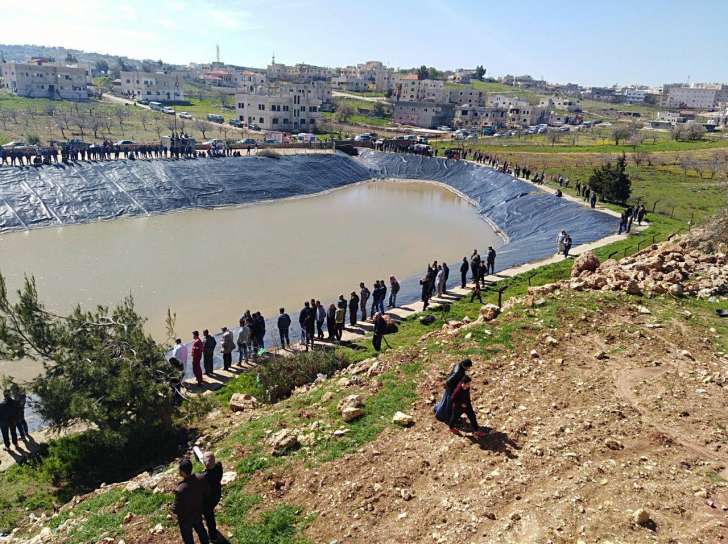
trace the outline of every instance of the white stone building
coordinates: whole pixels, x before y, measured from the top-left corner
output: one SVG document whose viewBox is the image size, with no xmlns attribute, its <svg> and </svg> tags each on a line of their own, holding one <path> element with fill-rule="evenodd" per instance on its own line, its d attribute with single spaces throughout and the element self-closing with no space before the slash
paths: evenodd
<svg viewBox="0 0 728 544">
<path fill-rule="evenodd" d="M 698 109 L 711 111 L 716 109 L 719 103 L 728 100 L 728 86 L 721 84 L 695 84 L 691 86 L 680 84 L 664 85 L 663 92 L 663 105 L 670 108 L 675 108 Z"/>
<path fill-rule="evenodd" d="M 508 119 L 508 111 L 502 108 L 464 104 L 456 108 L 453 121 L 453 126 L 459 128 L 483 128 L 487 127 L 500 128 L 506 126 Z"/>
<path fill-rule="evenodd" d="M 159 102 L 175 102 L 184 100 L 183 81 L 181 74 L 150 73 L 146 72 L 132 71 L 134 72 L 121 72 L 120 76 L 121 84 L 121 92 L 123 96 L 137 100 L 145 100 Z"/>
<path fill-rule="evenodd" d="M 88 99 L 89 68 L 82 66 L 69 66 L 53 63 L 21 63 L 9 62 L 0 65 L 0 70 L 2 77 L 2 87 L 12 93 L 22 97 L 76 100 L 84 100 Z"/>
<path fill-rule="evenodd" d="M 466 104 L 474 106 L 485 106 L 486 94 L 485 92 L 466 85 L 453 85 L 445 87 L 447 95 L 447 102 L 459 106 Z"/>
<path fill-rule="evenodd" d="M 257 125 L 263 130 L 290 132 L 312 132 L 316 129 L 320 116 L 321 101 L 318 97 L 320 93 L 314 86 L 307 84 L 280 83 L 276 84 L 261 85 L 251 92 L 247 91 L 236 94 L 236 115 L 239 120 L 248 125 Z"/>
<path fill-rule="evenodd" d="M 264 85 L 267 83 L 267 77 L 265 73 L 250 71 L 251 70 L 235 71 L 233 77 L 237 88 L 241 90 L 246 90 L 251 93 L 257 86 Z"/>
<path fill-rule="evenodd" d="M 394 97 L 396 101 L 415 102 L 429 101 L 437 103 L 443 103 L 447 102 L 444 81 L 427 79 L 419 80 L 416 74 L 396 74 L 395 79 Z"/>
<path fill-rule="evenodd" d="M 421 101 L 417 102 L 400 100 L 394 104 L 393 117 L 393 121 L 398 124 L 415 126 L 425 128 L 435 128 L 442 125 L 449 125 L 452 121 L 454 109 L 452 105 L 436 103 L 429 101 Z"/>
<path fill-rule="evenodd" d="M 287 81 L 299 83 L 329 80 L 334 74 L 330 68 L 322 67 L 300 63 L 292 66 L 288 66 L 280 63 L 276 63 L 274 58 L 272 62 L 267 68 L 267 77 L 269 81 Z"/>
</svg>

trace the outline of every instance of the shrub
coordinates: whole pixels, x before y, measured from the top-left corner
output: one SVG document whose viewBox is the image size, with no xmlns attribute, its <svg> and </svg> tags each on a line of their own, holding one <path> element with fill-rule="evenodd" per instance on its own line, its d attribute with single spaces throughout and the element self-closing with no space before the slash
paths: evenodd
<svg viewBox="0 0 728 544">
<path fill-rule="evenodd" d="M 310 383 L 315 380 L 318 374 L 330 375 L 345 364 L 332 352 L 311 352 L 301 353 L 287 358 L 278 358 L 260 367 L 258 374 L 259 385 L 266 393 L 268 402 L 276 402 L 289 396 L 295 388 Z"/>
</svg>

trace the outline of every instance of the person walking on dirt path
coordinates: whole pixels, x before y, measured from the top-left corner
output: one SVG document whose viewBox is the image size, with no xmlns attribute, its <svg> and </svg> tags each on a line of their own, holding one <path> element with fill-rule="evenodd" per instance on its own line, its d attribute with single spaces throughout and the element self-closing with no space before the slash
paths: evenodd
<svg viewBox="0 0 728 544">
<path fill-rule="evenodd" d="M 248 363 L 249 351 L 252 348 L 251 343 L 251 337 L 250 320 L 241 317 L 240 322 L 240 329 L 237 336 L 238 358 L 238 365 L 242 365 L 242 362 Z"/>
<path fill-rule="evenodd" d="M 172 357 L 176 359 L 182 366 L 183 371 L 186 371 L 187 366 L 188 352 L 188 348 L 182 341 L 180 337 L 175 340 L 175 346 L 172 353 Z"/>
<path fill-rule="evenodd" d="M 360 301 L 361 317 L 362 321 L 366 321 L 367 317 L 367 303 L 369 298 L 371 294 L 370 290 L 365 286 L 364 282 L 360 282 L 359 286 L 360 288 Z"/>
<path fill-rule="evenodd" d="M 203 381 L 201 365 L 201 361 L 204 349 L 204 345 L 199 336 L 199 332 L 196 330 L 192 332 L 193 338 L 191 353 L 192 357 L 192 365 L 193 373 L 197 381 L 197 385 L 199 386 L 203 385 Z"/>
<path fill-rule="evenodd" d="M 221 350 L 223 358 L 223 366 L 224 370 L 229 370 L 232 364 L 232 353 L 235 348 L 235 342 L 233 337 L 233 333 L 226 327 L 222 327 Z"/>
<path fill-rule="evenodd" d="M 463 414 L 467 415 L 473 432 L 478 439 L 486 434 L 478 426 L 476 415 L 473 409 L 470 394 L 471 378 L 466 375 L 461 379 L 459 384 L 454 389 L 451 400 L 449 427 L 450 432 L 457 435 L 462 434 L 456 427 L 460 420 Z"/>
<path fill-rule="evenodd" d="M 640 205 L 640 206 L 637 212 L 637 219 L 638 225 L 642 226 L 641 225 L 643 220 L 644 220 L 646 213 L 646 209 L 644 205 Z"/>
<path fill-rule="evenodd" d="M 357 323 L 357 315 L 359 308 L 359 297 L 354 290 L 352 291 L 348 303 L 349 308 L 350 324 L 355 327 Z"/>
<path fill-rule="evenodd" d="M 0 403 L 0 431 L 2 434 L 5 450 L 10 451 L 11 437 L 13 446 L 18 447 L 18 440 L 16 431 L 17 419 L 17 402 L 12 398 L 10 390 L 5 390 L 3 399 Z"/>
<path fill-rule="evenodd" d="M 492 246 L 489 246 L 486 258 L 486 274 L 495 274 L 495 266 L 496 252 Z"/>
<path fill-rule="evenodd" d="M 388 308 L 395 308 L 397 301 L 397 296 L 400 290 L 400 285 L 397 279 L 394 275 L 390 275 L 389 281 L 390 283 L 390 294 L 388 304 Z"/>
<path fill-rule="evenodd" d="M 318 339 L 323 341 L 324 337 L 323 326 L 326 319 L 326 310 L 318 299 L 315 304 L 316 316 L 316 324 Z"/>
<path fill-rule="evenodd" d="M 204 361 L 204 371 L 207 376 L 211 376 L 213 372 L 214 360 L 214 352 L 217 342 L 212 334 L 210 336 L 208 329 L 203 329 L 203 337 L 204 353 L 203 357 Z"/>
<path fill-rule="evenodd" d="M 433 408 L 433 413 L 438 420 L 445 423 L 449 423 L 450 419 L 451 411 L 450 412 L 452 394 L 457 386 L 466 374 L 473 364 L 471 359 L 466 359 L 454 365 L 444 383 L 443 394 L 439 402 Z"/>
<path fill-rule="evenodd" d="M 463 257 L 463 260 L 460 266 L 461 282 L 461 288 L 465 288 L 466 287 L 467 279 L 467 275 L 469 268 L 467 257 Z"/>
<path fill-rule="evenodd" d="M 202 521 L 205 501 L 207 500 L 207 484 L 193 474 L 192 462 L 188 459 L 184 459 L 179 465 L 179 473 L 182 478 L 175 491 L 175 498 L 172 509 L 177 518 L 180 533 L 184 544 L 195 544 L 193 531 L 197 534 L 201 544 L 209 544 L 209 538 Z"/>
<path fill-rule="evenodd" d="M 210 540 L 215 543 L 218 539 L 218 534 L 216 520 L 214 511 L 221 498 L 221 482 L 223 474 L 223 468 L 221 463 L 216 460 L 213 452 L 206 452 L 203 456 L 203 463 L 206 469 L 198 476 L 207 486 L 207 493 L 203 502 L 203 515 Z"/>
<path fill-rule="evenodd" d="M 592 190 L 590 193 L 589 201 L 591 209 L 595 208 L 595 207 L 597 200 L 597 196 L 596 192 Z"/>
</svg>

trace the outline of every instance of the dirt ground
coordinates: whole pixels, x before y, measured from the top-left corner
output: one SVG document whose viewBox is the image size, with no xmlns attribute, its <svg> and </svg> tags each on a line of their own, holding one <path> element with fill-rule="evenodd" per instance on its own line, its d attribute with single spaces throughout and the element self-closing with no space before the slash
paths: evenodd
<svg viewBox="0 0 728 544">
<path fill-rule="evenodd" d="M 458 438 L 433 418 L 431 406 L 441 392 L 442 376 L 456 358 L 431 356 L 422 342 L 419 355 L 430 365 L 411 412 L 417 422 L 410 429 L 390 429 L 356 453 L 324 465 L 257 477 L 253 483 L 269 505 L 282 501 L 301 506 L 316 517 L 306 532 L 313 542 L 364 543 L 458 542 L 550 543 L 714 543 L 728 540 L 728 488 L 724 478 L 728 478 L 726 391 L 722 381 L 728 374 L 728 360 L 717 355 L 706 330 L 694 327 L 690 315 L 677 312 L 658 317 L 639 310 L 634 303 L 600 297 L 592 309 L 554 329 L 543 329 L 539 324 L 539 308 L 525 310 L 534 323 L 534 335 L 524 343 L 491 358 L 485 353 L 473 357 L 473 399 L 481 423 L 492 430 L 480 441 L 468 432 Z M 632 520 L 637 509 L 647 510 L 651 521 L 641 526 Z M 584 296 L 568 292 L 556 296 L 558 304 L 570 306 L 569 298 Z"/>
</svg>

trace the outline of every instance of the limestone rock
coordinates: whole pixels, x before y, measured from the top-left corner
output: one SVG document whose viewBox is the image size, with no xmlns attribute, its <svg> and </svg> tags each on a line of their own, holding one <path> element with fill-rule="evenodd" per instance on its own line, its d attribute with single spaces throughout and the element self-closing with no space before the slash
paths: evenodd
<svg viewBox="0 0 728 544">
<path fill-rule="evenodd" d="M 401 426 L 406 427 L 410 426 L 414 424 L 414 419 L 411 415 L 404 413 L 400 411 L 397 411 L 392 418 L 392 422 L 396 424 Z"/>
<path fill-rule="evenodd" d="M 231 483 L 237 479 L 237 473 L 234 471 L 227 471 L 223 473 L 221 480 L 221 485 L 226 485 Z"/>
<path fill-rule="evenodd" d="M 298 446 L 298 440 L 296 434 L 289 429 L 282 429 L 274 433 L 268 438 L 267 442 L 272 448 L 272 454 L 277 456 L 282 455 Z"/>
<path fill-rule="evenodd" d="M 571 274 L 572 278 L 580 277 L 584 271 L 591 273 L 595 272 L 600 267 L 600 261 L 591 251 L 587 251 L 576 258 L 573 265 Z"/>
<path fill-rule="evenodd" d="M 353 421 L 364 415 L 363 414 L 363 402 L 360 395 L 350 395 L 342 398 L 337 407 L 337 410 L 342 417 L 347 422 Z"/>
<path fill-rule="evenodd" d="M 256 398 L 248 394 L 240 393 L 234 393 L 229 402 L 230 409 L 234 412 L 241 412 L 251 410 L 257 408 L 259 404 Z"/>
<path fill-rule="evenodd" d="M 495 319 L 500 313 L 500 309 L 498 306 L 489 303 L 481 307 L 480 312 L 480 321 L 491 321 Z"/>
</svg>

